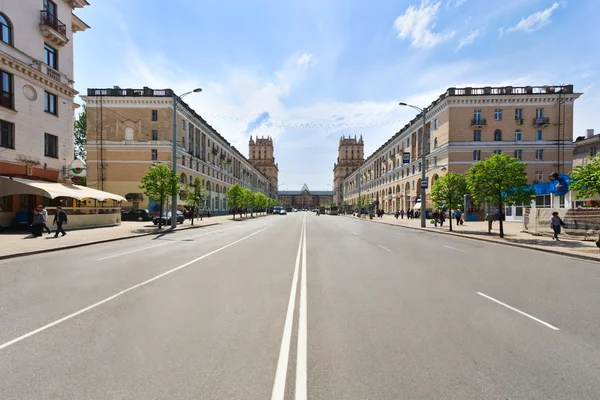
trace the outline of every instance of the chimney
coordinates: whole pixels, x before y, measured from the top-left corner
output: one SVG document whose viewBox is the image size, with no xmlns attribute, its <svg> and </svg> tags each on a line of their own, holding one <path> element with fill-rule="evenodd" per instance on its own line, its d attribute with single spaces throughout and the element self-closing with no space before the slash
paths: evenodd
<svg viewBox="0 0 600 400">
<path fill-rule="evenodd" d="M 588 138 L 588 139 L 593 137 L 594 135 L 594 129 L 587 129 L 586 132 L 586 138 Z"/>
</svg>

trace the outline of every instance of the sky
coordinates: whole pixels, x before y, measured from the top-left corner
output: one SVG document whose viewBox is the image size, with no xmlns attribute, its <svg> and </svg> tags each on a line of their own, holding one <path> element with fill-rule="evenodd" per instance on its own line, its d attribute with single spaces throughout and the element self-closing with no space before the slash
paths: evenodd
<svg viewBox="0 0 600 400">
<path fill-rule="evenodd" d="M 246 157 L 250 136 L 272 136 L 275 146 L 275 157 L 279 167 L 279 190 L 300 190 L 305 182 L 311 190 L 332 190 L 333 172 L 340 136 L 363 136 L 367 157 L 416 115 L 414 110 L 397 106 L 402 101 L 424 108 L 450 87 L 515 86 L 573 84 L 577 92 L 585 93 L 575 103 L 574 136 L 584 135 L 588 127 L 600 132 L 600 124 L 594 114 L 600 109 L 600 47 L 597 42 L 597 17 L 600 13 L 600 1 L 594 0 L 285 0 L 89 0 L 91 5 L 75 13 L 92 28 L 75 36 L 75 88 L 83 94 L 91 87 L 172 88 L 179 94 L 199 87 L 204 91 L 186 97 L 186 102 Z"/>
</svg>

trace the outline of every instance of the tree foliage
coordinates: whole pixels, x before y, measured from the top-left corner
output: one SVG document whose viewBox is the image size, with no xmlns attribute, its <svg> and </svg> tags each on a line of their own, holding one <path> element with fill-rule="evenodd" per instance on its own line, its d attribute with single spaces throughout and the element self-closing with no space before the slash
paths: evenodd
<svg viewBox="0 0 600 400">
<path fill-rule="evenodd" d="M 160 201 L 161 207 L 161 217 L 163 213 L 163 208 L 165 200 L 170 196 L 178 194 L 180 187 L 180 181 L 179 176 L 171 171 L 170 167 L 165 164 L 160 164 L 151 167 L 141 179 L 141 183 L 138 187 L 143 191 L 144 195 L 155 201 Z M 161 219 L 160 217 L 158 227 L 161 228 Z"/>
<path fill-rule="evenodd" d="M 471 167 L 467 173 L 467 187 L 475 202 L 479 204 L 485 203 L 497 206 L 500 211 L 506 206 L 510 206 L 519 203 L 527 203 L 535 198 L 535 191 L 527 182 L 526 165 L 516 158 L 509 157 L 504 154 L 494 154 L 493 156 L 483 161 L 479 161 Z M 500 219 L 500 237 L 504 237 L 502 217 Z"/>
<path fill-rule="evenodd" d="M 87 157 L 86 145 L 87 137 L 87 110 L 86 105 L 82 105 L 82 110 L 77 118 L 74 123 L 74 157 L 83 161 L 86 161 Z"/>
<path fill-rule="evenodd" d="M 236 183 L 228 189 L 225 195 L 226 197 L 228 206 L 233 209 L 239 209 L 244 207 L 244 191 L 245 189 L 240 186 Z M 233 214 L 233 219 L 235 219 L 235 210 Z"/>
<path fill-rule="evenodd" d="M 578 199 L 583 198 L 591 198 L 600 194 L 600 156 L 590 157 L 588 163 L 574 168 L 571 174 L 573 180 L 570 184 L 570 190 L 576 191 L 576 196 Z"/>
<path fill-rule="evenodd" d="M 255 198 L 254 201 L 256 208 L 259 209 L 264 210 L 267 206 L 267 198 L 265 194 L 261 192 L 258 192 L 254 193 Z"/>
<path fill-rule="evenodd" d="M 254 194 L 251 190 L 247 188 L 243 188 L 243 194 L 242 199 L 243 207 L 248 209 L 252 211 L 252 210 L 255 206 L 255 198 Z"/>
<path fill-rule="evenodd" d="M 206 188 L 202 184 L 200 177 L 195 177 L 193 181 L 190 185 L 186 185 L 184 189 L 185 203 L 191 208 L 192 216 L 191 222 L 193 226 L 194 221 L 195 211 L 203 206 L 204 202 L 206 198 Z"/>
<path fill-rule="evenodd" d="M 460 208 L 464 201 L 464 195 L 468 193 L 467 183 L 466 179 L 463 175 L 451 172 L 450 172 L 435 181 L 431 190 L 431 196 L 436 208 L 446 208 L 449 210 Z M 449 228 L 452 232 L 452 216 L 449 217 Z"/>
</svg>

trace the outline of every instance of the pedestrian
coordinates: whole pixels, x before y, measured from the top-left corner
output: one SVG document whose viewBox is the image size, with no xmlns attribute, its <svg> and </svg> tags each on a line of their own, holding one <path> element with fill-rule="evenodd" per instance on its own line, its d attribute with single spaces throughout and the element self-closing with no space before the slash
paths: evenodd
<svg viewBox="0 0 600 400">
<path fill-rule="evenodd" d="M 48 215 L 47 211 L 43 205 L 39 205 L 38 208 L 40 211 L 43 217 L 43 219 L 42 230 L 46 230 L 48 234 L 51 234 L 51 231 L 47 225 L 47 221 Z"/>
<path fill-rule="evenodd" d="M 434 226 L 437 227 L 438 222 L 439 218 L 439 213 L 438 211 L 434 211 L 432 214 L 433 222 L 434 222 Z"/>
<path fill-rule="evenodd" d="M 63 224 L 67 224 L 68 222 L 68 218 L 66 213 L 62 208 L 61 206 L 57 206 L 57 211 L 54 217 L 53 225 L 54 224 L 56 224 L 57 228 L 54 238 L 58 237 L 58 235 L 60 232 L 62 237 L 66 235 L 66 233 L 63 228 Z"/>
<path fill-rule="evenodd" d="M 443 225 L 445 221 L 446 217 L 445 212 L 444 210 L 441 210 L 439 214 L 440 227 L 443 227 Z"/>
<path fill-rule="evenodd" d="M 398 219 L 400 214 L 398 210 L 395 212 L 395 218 Z"/>
<path fill-rule="evenodd" d="M 454 212 L 454 216 L 456 220 L 457 225 L 459 225 L 462 216 L 459 208 Z"/>
<path fill-rule="evenodd" d="M 559 217 L 558 212 L 556 212 L 556 211 L 552 213 L 552 217 L 550 223 L 550 225 L 553 231 L 553 240 L 559 241 L 558 235 L 561 233 L 561 227 L 564 227 L 565 225 L 561 218 Z"/>
<path fill-rule="evenodd" d="M 485 219 L 488 223 L 488 234 L 491 234 L 492 226 L 494 219 L 494 214 L 490 212 L 488 212 L 485 217 Z"/>
<path fill-rule="evenodd" d="M 403 218 L 405 213 L 403 209 L 400 211 L 400 216 L 402 220 Z"/>
<path fill-rule="evenodd" d="M 31 227 L 31 232 L 33 237 L 37 237 L 42 236 L 43 223 L 44 223 L 43 215 L 40 208 L 37 208 L 33 210 L 33 217 Z"/>
</svg>

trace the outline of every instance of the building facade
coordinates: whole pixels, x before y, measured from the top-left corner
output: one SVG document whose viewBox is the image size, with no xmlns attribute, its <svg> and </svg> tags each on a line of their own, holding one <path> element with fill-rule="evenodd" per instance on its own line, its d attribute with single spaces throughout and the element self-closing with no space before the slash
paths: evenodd
<svg viewBox="0 0 600 400">
<path fill-rule="evenodd" d="M 349 138 L 342 137 L 339 142 L 337 162 L 334 164 L 333 171 L 334 175 L 333 194 L 333 201 L 340 206 L 343 200 L 343 183 L 344 179 L 357 170 L 364 161 L 364 143 L 361 135 L 360 139 L 347 137 Z"/>
<path fill-rule="evenodd" d="M 123 195 L 128 201 L 123 207 L 159 209 L 152 199 L 145 198 L 138 186 L 142 177 L 152 165 L 159 163 L 172 164 L 173 94 L 171 89 L 154 90 L 146 87 L 142 89 L 123 89 L 116 87 L 111 89 L 88 89 L 87 96 L 83 97 L 87 105 L 87 128 L 88 186 Z M 223 212 L 228 210 L 225 194 L 228 188 L 236 183 L 251 190 L 269 195 L 273 192 L 273 185 L 258 169 L 220 134 L 182 100 L 177 99 L 177 170 L 183 185 L 199 177 L 207 192 L 206 207 L 217 212 Z M 181 207 L 185 203 L 180 199 Z"/>
<path fill-rule="evenodd" d="M 279 191 L 279 201 L 282 206 L 295 208 L 298 209 L 313 209 L 333 201 L 333 191 L 313 191 L 311 192 L 306 184 L 304 184 L 302 190 L 298 191 Z"/>
<path fill-rule="evenodd" d="M 519 158 L 526 163 L 530 184 L 545 182 L 553 172 L 567 173 L 572 169 L 573 145 L 573 106 L 580 93 L 575 93 L 571 84 L 566 86 L 457 88 L 450 88 L 426 108 L 426 142 L 421 141 L 423 125 L 421 115 L 417 116 L 366 159 L 364 163 L 343 181 L 344 199 L 356 205 L 359 194 L 367 195 L 386 212 L 411 209 L 420 203 L 421 169 L 425 167 L 428 184 L 424 206 L 431 211 L 433 205 L 430 196 L 431 184 L 442 175 L 448 172 L 465 173 L 477 161 L 486 159 L 495 153 L 502 153 Z M 505 209 L 507 219 L 521 219 L 524 204 Z M 426 164 L 421 166 L 421 151 L 423 145 L 426 151 Z"/>
<path fill-rule="evenodd" d="M 596 157 L 600 152 L 600 135 L 594 135 L 594 129 L 587 129 L 586 135 L 577 137 L 574 143 L 573 160 L 573 168 L 580 166 L 586 165 L 589 161 L 591 157 Z M 600 196 L 596 196 L 595 198 L 574 200 L 574 207 L 585 206 L 592 206 L 597 207 L 600 202 Z"/>
<path fill-rule="evenodd" d="M 253 167 L 262 173 L 269 181 L 271 189 L 270 197 L 277 198 L 278 176 L 278 166 L 275 162 L 273 141 L 271 137 L 265 138 L 257 138 L 254 140 L 251 135 L 249 142 L 249 160 Z"/>
<path fill-rule="evenodd" d="M 74 9 L 89 5 L 86 0 L 57 1 L 43 0 L 0 1 L 0 82 L 1 86 L 0 101 L 0 176 L 5 176 L 57 182 L 68 178 L 67 170 L 74 159 L 74 145 L 73 128 L 75 103 L 73 42 L 75 33 L 90 28 L 73 13 Z M 7 212 L 28 211 L 36 204 L 42 203 L 44 198 L 28 195 L 14 195 L 0 198 L 0 210 Z M 0 217 L 0 225 L 7 223 Z"/>
</svg>

